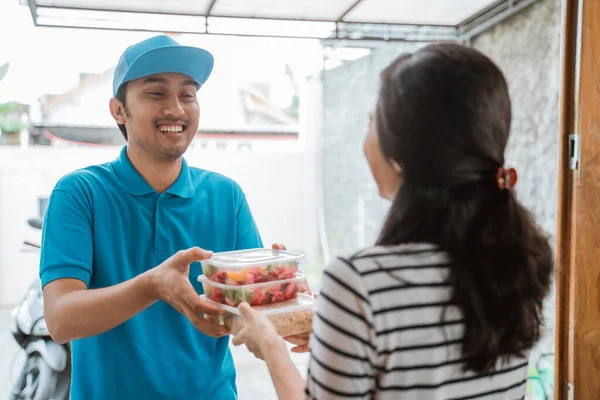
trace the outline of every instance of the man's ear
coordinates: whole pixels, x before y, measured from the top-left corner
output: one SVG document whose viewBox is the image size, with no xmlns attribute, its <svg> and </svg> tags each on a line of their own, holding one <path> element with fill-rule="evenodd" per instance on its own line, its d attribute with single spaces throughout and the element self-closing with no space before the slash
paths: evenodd
<svg viewBox="0 0 600 400">
<path fill-rule="evenodd" d="M 125 116 L 125 108 L 123 104 L 114 97 L 110 99 L 109 106 L 111 114 L 118 125 L 119 124 L 125 124 L 126 119 Z"/>
</svg>

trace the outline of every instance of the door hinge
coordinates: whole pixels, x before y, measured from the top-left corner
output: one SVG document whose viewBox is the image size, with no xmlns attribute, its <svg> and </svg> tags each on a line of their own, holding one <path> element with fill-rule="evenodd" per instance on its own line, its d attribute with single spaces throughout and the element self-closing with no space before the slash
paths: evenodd
<svg viewBox="0 0 600 400">
<path fill-rule="evenodd" d="M 567 383 L 567 400 L 574 400 L 575 396 L 574 395 L 574 386 L 572 383 L 568 382 Z"/>
<path fill-rule="evenodd" d="M 580 150 L 579 141 L 579 134 L 570 134 L 569 137 L 569 170 L 576 170 L 578 167 Z"/>
</svg>

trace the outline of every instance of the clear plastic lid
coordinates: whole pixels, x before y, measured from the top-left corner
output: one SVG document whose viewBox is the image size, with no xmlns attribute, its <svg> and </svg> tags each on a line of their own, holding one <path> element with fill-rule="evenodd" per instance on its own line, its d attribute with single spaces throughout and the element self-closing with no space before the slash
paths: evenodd
<svg viewBox="0 0 600 400">
<path fill-rule="evenodd" d="M 263 305 L 253 306 L 252 309 L 260 312 L 266 315 L 273 315 L 284 314 L 301 311 L 312 310 L 316 309 L 316 304 L 317 300 L 312 296 L 301 293 L 298 293 L 297 297 L 293 299 L 280 302 L 272 303 Z M 203 295 L 200 297 L 205 301 L 223 309 L 232 314 L 241 315 L 237 308 L 228 305 L 215 302 L 208 299 Z"/>
<path fill-rule="evenodd" d="M 282 280 L 270 281 L 260 283 L 240 285 L 229 285 L 223 284 L 219 282 L 213 281 L 204 275 L 199 275 L 197 279 L 199 282 L 216 287 L 223 290 L 250 290 L 258 288 L 279 285 L 289 283 L 299 283 L 306 280 L 306 278 L 303 274 L 297 273 L 295 278 L 286 279 Z"/>
<path fill-rule="evenodd" d="M 297 262 L 304 257 L 302 254 L 281 250 L 277 250 L 264 248 L 256 248 L 258 249 L 241 250 L 216 253 L 209 259 L 201 261 L 204 264 L 209 264 L 218 268 L 245 268 L 249 267 L 273 264 L 278 264 L 288 262 Z"/>
</svg>

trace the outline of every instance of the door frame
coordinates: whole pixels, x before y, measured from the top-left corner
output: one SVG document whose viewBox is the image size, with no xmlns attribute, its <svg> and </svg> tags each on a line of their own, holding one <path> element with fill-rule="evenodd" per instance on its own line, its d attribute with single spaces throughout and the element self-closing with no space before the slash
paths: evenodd
<svg viewBox="0 0 600 400">
<path fill-rule="evenodd" d="M 563 0 L 562 61 L 559 127 L 559 157 L 556 256 L 556 323 L 555 346 L 555 399 L 600 399 L 600 82 L 600 17 L 600 0 Z M 573 146 L 570 137 L 575 134 L 579 146 Z M 576 162 L 571 166 L 573 157 Z"/>
</svg>

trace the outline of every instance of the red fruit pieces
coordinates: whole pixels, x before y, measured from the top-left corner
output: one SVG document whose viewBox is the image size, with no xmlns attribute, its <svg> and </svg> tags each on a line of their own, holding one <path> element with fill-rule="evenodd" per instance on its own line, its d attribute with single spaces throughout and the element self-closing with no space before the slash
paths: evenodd
<svg viewBox="0 0 600 400">
<path fill-rule="evenodd" d="M 298 285 L 294 282 L 293 282 L 289 284 L 285 290 L 284 294 L 286 299 L 291 299 L 296 297 L 297 295 L 298 289 Z"/>
<path fill-rule="evenodd" d="M 225 284 L 228 278 L 226 272 L 224 271 L 220 271 L 222 272 L 217 272 L 210 277 L 208 277 L 209 279 L 220 283 Z"/>
<path fill-rule="evenodd" d="M 290 266 L 289 267 L 287 270 L 288 276 L 291 278 L 295 276 L 298 271 L 299 268 L 297 264 Z"/>
<path fill-rule="evenodd" d="M 263 296 L 262 289 L 259 288 L 255 290 L 252 296 L 250 303 L 250 305 L 256 305 L 260 304 L 260 301 Z"/>
<path fill-rule="evenodd" d="M 212 295 L 210 298 L 210 300 L 220 303 L 224 303 L 223 302 L 225 298 L 224 292 L 220 289 L 216 288 L 214 288 L 211 293 Z"/>
<path fill-rule="evenodd" d="M 255 275 L 254 275 L 251 273 L 249 273 L 246 277 L 245 281 L 241 282 L 241 284 L 252 284 L 257 283 L 256 280 Z"/>
</svg>

